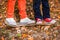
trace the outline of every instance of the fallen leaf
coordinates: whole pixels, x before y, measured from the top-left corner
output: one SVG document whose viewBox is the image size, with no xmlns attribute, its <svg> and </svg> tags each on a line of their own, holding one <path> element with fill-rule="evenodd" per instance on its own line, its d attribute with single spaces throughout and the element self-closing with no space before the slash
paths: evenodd
<svg viewBox="0 0 60 40">
<path fill-rule="evenodd" d="M 28 40 L 34 40 L 34 38 L 30 36 L 29 36 Z"/>
<path fill-rule="evenodd" d="M 4 37 L 1 37 L 2 40 L 4 40 Z"/>
<path fill-rule="evenodd" d="M 24 38 L 28 37 L 28 34 L 22 34 L 22 38 Z"/>
</svg>

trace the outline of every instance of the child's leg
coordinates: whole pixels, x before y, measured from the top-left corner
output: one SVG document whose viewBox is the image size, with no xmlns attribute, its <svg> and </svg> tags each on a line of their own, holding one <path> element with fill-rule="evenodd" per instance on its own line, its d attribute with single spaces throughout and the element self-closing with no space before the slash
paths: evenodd
<svg viewBox="0 0 60 40">
<path fill-rule="evenodd" d="M 42 8 L 43 14 L 43 18 L 50 18 L 50 10 L 48 0 L 41 0 L 42 2 L 43 10 Z"/>
<path fill-rule="evenodd" d="M 33 0 L 33 8 L 35 16 L 35 18 L 39 18 L 42 19 L 42 16 L 40 10 L 40 6 L 41 0 Z"/>
<path fill-rule="evenodd" d="M 27 17 L 26 10 L 26 0 L 18 0 L 18 6 L 20 18 L 22 19 Z"/>
<path fill-rule="evenodd" d="M 24 25 L 34 23 L 36 22 L 32 20 L 27 17 L 26 8 L 26 0 L 18 0 L 18 6 L 20 18 L 20 25 Z"/>
<path fill-rule="evenodd" d="M 48 0 L 40 0 L 42 1 L 43 11 L 43 16 L 44 20 L 46 23 L 44 24 L 48 25 L 53 24 L 57 21 L 50 18 L 50 10 Z"/>
<path fill-rule="evenodd" d="M 41 0 L 33 0 L 33 8 L 35 16 L 36 24 L 42 24 L 42 17 L 40 9 Z"/>
<path fill-rule="evenodd" d="M 8 0 L 7 7 L 7 11 L 6 15 L 7 17 L 5 21 L 5 25 L 6 24 L 13 27 L 17 26 L 16 21 L 14 19 L 14 8 L 16 0 Z"/>
<path fill-rule="evenodd" d="M 6 14 L 7 18 L 13 18 L 14 16 L 14 8 L 16 0 L 8 0 L 7 7 L 7 13 Z"/>
</svg>

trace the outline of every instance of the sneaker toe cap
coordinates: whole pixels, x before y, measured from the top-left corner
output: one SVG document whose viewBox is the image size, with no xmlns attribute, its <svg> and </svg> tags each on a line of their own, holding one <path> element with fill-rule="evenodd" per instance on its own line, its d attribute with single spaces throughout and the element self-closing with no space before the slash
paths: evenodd
<svg viewBox="0 0 60 40">
<path fill-rule="evenodd" d="M 52 20 L 51 23 L 52 24 L 56 23 L 56 20 Z"/>
</svg>

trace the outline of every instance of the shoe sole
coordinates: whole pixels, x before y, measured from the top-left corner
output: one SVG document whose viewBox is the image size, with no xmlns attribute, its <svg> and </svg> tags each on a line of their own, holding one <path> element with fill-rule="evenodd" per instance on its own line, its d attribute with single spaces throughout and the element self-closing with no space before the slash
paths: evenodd
<svg viewBox="0 0 60 40">
<path fill-rule="evenodd" d="M 46 23 L 46 25 L 53 25 L 57 22 L 56 21 L 53 23 Z"/>
<path fill-rule="evenodd" d="M 49 25 L 43 24 L 34 24 L 37 25 L 46 26 L 50 26 Z"/>
<path fill-rule="evenodd" d="M 17 23 L 19 27 L 20 26 L 31 26 L 35 25 L 35 23 L 31 23 L 27 24 L 28 23 L 23 24 L 23 25 L 19 23 Z"/>
</svg>

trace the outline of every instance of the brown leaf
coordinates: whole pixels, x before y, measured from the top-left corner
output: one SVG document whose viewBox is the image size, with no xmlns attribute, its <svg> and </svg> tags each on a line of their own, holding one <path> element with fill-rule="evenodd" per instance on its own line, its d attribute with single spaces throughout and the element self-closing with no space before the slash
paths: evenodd
<svg viewBox="0 0 60 40">
<path fill-rule="evenodd" d="M 4 37 L 2 35 L 1 39 L 4 40 Z"/>
<path fill-rule="evenodd" d="M 22 34 L 22 38 L 24 38 L 28 37 L 28 34 Z"/>
</svg>

